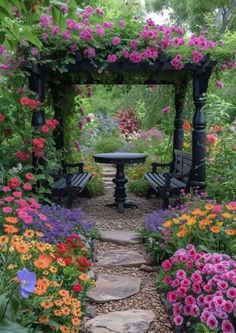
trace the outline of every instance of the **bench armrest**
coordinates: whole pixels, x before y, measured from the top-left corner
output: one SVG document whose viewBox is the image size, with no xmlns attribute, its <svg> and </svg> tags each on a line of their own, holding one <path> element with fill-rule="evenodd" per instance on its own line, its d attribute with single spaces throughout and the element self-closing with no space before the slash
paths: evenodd
<svg viewBox="0 0 236 333">
<path fill-rule="evenodd" d="M 152 168 L 152 172 L 155 173 L 157 172 L 157 167 L 163 168 L 168 167 L 172 166 L 171 165 L 171 163 L 155 163 L 155 162 L 151 164 Z"/>
</svg>

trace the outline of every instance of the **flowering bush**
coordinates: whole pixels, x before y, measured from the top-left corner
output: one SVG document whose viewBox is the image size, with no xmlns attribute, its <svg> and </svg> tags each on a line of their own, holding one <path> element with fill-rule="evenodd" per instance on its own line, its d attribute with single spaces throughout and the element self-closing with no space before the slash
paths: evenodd
<svg viewBox="0 0 236 333">
<path fill-rule="evenodd" d="M 124 110 L 122 109 L 118 110 L 118 112 L 117 116 L 119 121 L 119 125 L 122 135 L 123 133 L 128 140 L 129 136 L 138 131 L 138 123 L 135 111 L 134 109 L 130 107 L 128 110 Z"/>
<path fill-rule="evenodd" d="M 81 219 L 80 228 L 86 232 L 92 225 L 87 224 L 82 219 L 83 214 L 79 211 L 58 210 L 58 216 L 54 207 L 42 207 L 36 199 L 31 197 L 25 198 L 18 178 L 11 178 L 3 189 L 5 195 L 0 200 L 0 219 L 1 223 L 0 244 L 1 263 L 0 268 L 0 297 L 1 301 L 0 308 L 1 316 L 0 323 L 1 329 L 13 332 L 50 332 L 54 330 L 62 332 L 78 332 L 81 319 L 85 310 L 85 302 L 86 294 L 93 282 L 86 273 L 92 265 L 89 259 L 90 249 L 85 237 L 71 232 L 76 222 Z M 29 172 L 26 179 L 31 180 L 32 176 Z M 66 218 L 71 226 L 66 228 Z M 62 218 L 64 223 L 64 228 L 62 233 Z M 45 241 L 54 241 L 54 245 Z M 75 220 L 73 225 L 71 219 Z"/>
<path fill-rule="evenodd" d="M 203 202 L 194 207 L 188 203 L 179 208 L 155 212 L 147 216 L 141 233 L 145 240 L 146 245 L 153 261 L 158 262 L 162 259 L 174 253 L 175 249 L 186 245 L 190 242 L 194 244 L 196 248 L 210 252 L 214 251 L 226 253 L 233 256 L 235 255 L 236 243 L 235 237 L 236 233 L 236 203 L 234 202 L 224 205 L 212 204 Z"/>
<path fill-rule="evenodd" d="M 174 325 L 188 332 L 214 332 L 231 333 L 235 332 L 236 318 L 236 306 L 235 302 L 236 296 L 236 261 L 230 258 L 228 255 L 216 253 L 211 254 L 202 252 L 197 252 L 194 246 L 189 244 L 186 250 L 181 248 L 174 253 L 172 257 L 162 262 L 162 269 L 158 281 L 158 289 L 166 292 L 166 297 L 172 306 Z"/>
</svg>

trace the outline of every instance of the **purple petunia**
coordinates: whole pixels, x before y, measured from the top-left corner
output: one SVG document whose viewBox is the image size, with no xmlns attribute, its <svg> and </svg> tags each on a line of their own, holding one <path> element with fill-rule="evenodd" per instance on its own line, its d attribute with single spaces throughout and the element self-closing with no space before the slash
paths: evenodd
<svg viewBox="0 0 236 333">
<path fill-rule="evenodd" d="M 36 275 L 34 272 L 30 272 L 27 268 L 24 268 L 18 272 L 17 275 L 19 282 L 19 289 L 20 293 L 23 298 L 28 298 L 30 293 L 33 293 L 34 291 L 35 286 L 36 282 Z"/>
</svg>

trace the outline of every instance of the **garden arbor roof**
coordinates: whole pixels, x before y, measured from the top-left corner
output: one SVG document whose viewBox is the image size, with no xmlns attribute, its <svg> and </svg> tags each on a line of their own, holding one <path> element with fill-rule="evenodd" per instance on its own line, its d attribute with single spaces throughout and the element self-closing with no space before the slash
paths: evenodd
<svg viewBox="0 0 236 333">
<path fill-rule="evenodd" d="M 78 53 L 76 59 L 61 70 L 56 61 L 44 64 L 27 62 L 25 65 L 31 73 L 29 81 L 31 90 L 35 92 L 39 100 L 43 101 L 45 85 L 50 88 L 53 96 L 55 112 L 55 117 L 63 123 L 62 114 L 58 104 L 59 92 L 69 86 L 76 84 L 173 84 L 175 87 L 175 108 L 176 112 L 174 124 L 174 130 L 173 149 L 183 149 L 183 123 L 182 116 L 187 85 L 191 80 L 193 83 L 193 100 L 196 108 L 193 119 L 192 144 L 192 186 L 197 187 L 204 188 L 206 183 L 206 129 L 205 117 L 203 109 L 204 103 L 203 95 L 206 93 L 210 76 L 216 63 L 207 55 L 197 64 L 188 63 L 180 70 L 174 69 L 169 58 L 159 56 L 159 60 L 151 64 L 145 63 L 136 64 L 125 61 L 107 65 L 104 69 L 104 63 L 94 63 L 82 60 Z M 32 122 L 34 126 L 42 125 L 43 120 L 42 113 L 34 116 Z M 58 148 L 63 148 L 63 129 L 58 136 L 56 144 Z"/>
</svg>

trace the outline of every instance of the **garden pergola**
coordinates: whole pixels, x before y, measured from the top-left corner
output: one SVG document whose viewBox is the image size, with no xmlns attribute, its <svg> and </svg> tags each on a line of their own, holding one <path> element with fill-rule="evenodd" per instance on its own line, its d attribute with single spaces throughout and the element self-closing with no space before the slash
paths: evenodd
<svg viewBox="0 0 236 333">
<path fill-rule="evenodd" d="M 178 149 L 182 150 L 184 133 L 182 116 L 185 96 L 188 84 L 192 81 L 193 85 L 193 99 L 195 106 L 195 110 L 193 119 L 192 142 L 192 163 L 191 186 L 195 188 L 205 189 L 206 183 L 206 125 L 205 116 L 203 108 L 204 104 L 204 94 L 207 92 L 208 82 L 215 64 L 207 54 L 202 61 L 197 64 L 188 63 L 180 70 L 175 70 L 171 64 L 169 59 L 163 55 L 159 56 L 159 60 L 153 64 L 143 63 L 136 64 L 128 62 L 121 62 L 110 64 L 105 68 L 103 63 L 94 63 L 82 60 L 81 54 L 77 54 L 75 61 L 64 66 L 63 70 L 58 70 L 58 65 L 57 61 L 42 64 L 27 62 L 26 67 L 30 72 L 29 83 L 30 89 L 35 93 L 38 100 L 43 101 L 45 94 L 45 85 L 51 90 L 55 113 L 55 118 L 59 120 L 61 125 L 56 137 L 56 146 L 58 149 L 63 148 L 64 144 L 63 135 L 63 122 L 62 101 L 66 91 L 72 89 L 74 84 L 161 84 L 174 85 L 175 89 L 175 112 L 176 110 L 174 125 L 173 150 Z M 33 114 L 32 125 L 39 126 L 44 123 L 44 116 L 42 111 L 37 111 Z"/>
</svg>

